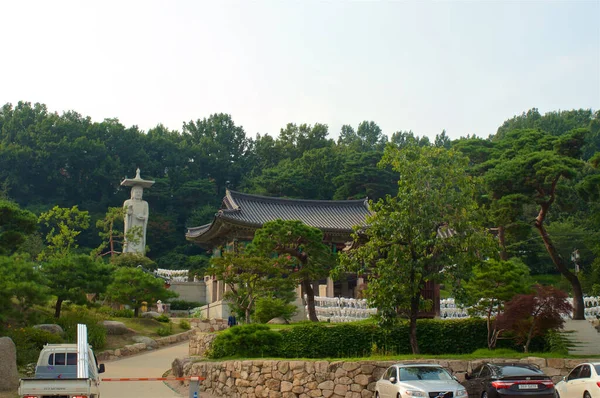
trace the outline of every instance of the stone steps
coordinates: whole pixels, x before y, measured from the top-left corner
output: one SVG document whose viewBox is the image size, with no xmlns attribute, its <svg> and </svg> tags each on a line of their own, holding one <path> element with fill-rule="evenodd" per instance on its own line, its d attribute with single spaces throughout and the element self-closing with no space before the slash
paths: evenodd
<svg viewBox="0 0 600 398">
<path fill-rule="evenodd" d="M 567 320 L 563 327 L 564 332 L 569 332 L 568 338 L 572 344 L 569 348 L 569 355 L 600 355 L 600 334 L 590 322 L 586 320 Z"/>
</svg>

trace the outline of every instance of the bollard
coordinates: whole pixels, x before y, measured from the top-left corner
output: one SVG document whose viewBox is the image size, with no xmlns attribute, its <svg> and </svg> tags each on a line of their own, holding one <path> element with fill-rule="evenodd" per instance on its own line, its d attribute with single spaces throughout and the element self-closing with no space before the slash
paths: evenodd
<svg viewBox="0 0 600 398">
<path fill-rule="evenodd" d="M 190 377 L 189 392 L 189 398 L 199 398 L 199 377 Z"/>
</svg>

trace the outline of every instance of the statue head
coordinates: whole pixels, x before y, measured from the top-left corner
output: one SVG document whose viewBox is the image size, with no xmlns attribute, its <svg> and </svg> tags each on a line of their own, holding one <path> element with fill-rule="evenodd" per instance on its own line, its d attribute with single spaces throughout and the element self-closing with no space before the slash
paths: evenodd
<svg viewBox="0 0 600 398">
<path fill-rule="evenodd" d="M 133 186 L 131 190 L 131 199 L 140 200 L 142 199 L 143 193 L 143 188 L 140 186 Z"/>
</svg>

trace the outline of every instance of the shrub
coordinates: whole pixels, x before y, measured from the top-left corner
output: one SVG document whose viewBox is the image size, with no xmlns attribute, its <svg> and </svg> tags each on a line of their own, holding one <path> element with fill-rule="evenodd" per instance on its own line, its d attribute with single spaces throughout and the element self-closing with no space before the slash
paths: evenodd
<svg viewBox="0 0 600 398">
<path fill-rule="evenodd" d="M 168 336 L 172 334 L 172 324 L 170 323 L 164 327 L 162 327 L 158 328 L 156 332 L 159 336 L 163 337 Z"/>
<path fill-rule="evenodd" d="M 570 347 L 574 346 L 573 345 L 565 333 L 553 330 L 549 330 L 545 335 L 546 349 L 550 352 L 557 353 L 563 355 L 567 355 Z"/>
<path fill-rule="evenodd" d="M 191 327 L 190 323 L 186 320 L 182 319 L 179 323 L 179 327 L 183 330 L 190 330 L 191 328 Z"/>
<path fill-rule="evenodd" d="M 268 326 L 256 324 L 243 325 L 235 326 L 219 334 L 215 339 L 210 350 L 208 351 L 207 356 L 214 359 L 232 356 L 257 357 L 277 355 L 278 349 L 278 345 L 282 338 L 281 334 L 271 330 Z"/>
<path fill-rule="evenodd" d="M 43 330 L 30 327 L 23 328 L 13 329 L 8 331 L 7 336 L 11 338 L 15 344 L 17 352 L 17 365 L 22 366 L 37 362 L 40 350 L 42 349 L 45 344 L 55 344 L 64 342 L 61 336 Z"/>
<path fill-rule="evenodd" d="M 204 304 L 197 302 L 181 300 L 171 300 L 173 301 L 169 301 L 171 310 L 190 310 L 199 307 L 203 306 Z"/>
<path fill-rule="evenodd" d="M 263 298 L 256 301 L 253 317 L 254 320 L 259 323 L 266 323 L 274 318 L 280 317 L 289 321 L 296 312 L 297 308 L 295 305 L 287 303 L 284 300 L 276 298 Z"/>
<path fill-rule="evenodd" d="M 94 350 L 102 349 L 106 344 L 106 329 L 100 324 L 106 318 L 100 314 L 91 312 L 83 308 L 75 308 L 73 312 L 65 313 L 56 322 L 62 327 L 65 332 L 65 340 L 70 343 L 76 343 L 77 339 L 77 324 L 87 324 L 88 339 L 88 343 L 92 346 Z"/>
<path fill-rule="evenodd" d="M 281 331 L 282 339 L 279 349 L 279 355 L 288 358 L 300 358 L 351 357 L 369 356 L 374 342 L 374 337 L 379 328 L 375 325 L 363 324 L 350 324 L 328 325 L 309 323 Z"/>
<path fill-rule="evenodd" d="M 98 313 L 108 317 L 117 318 L 133 318 L 134 314 L 134 311 L 129 309 L 114 309 L 110 307 L 106 306 L 101 306 L 97 311 Z"/>
<path fill-rule="evenodd" d="M 170 318 L 167 315 L 163 314 L 159 316 L 154 319 L 158 321 L 159 322 L 164 323 L 168 323 L 170 322 Z"/>
</svg>

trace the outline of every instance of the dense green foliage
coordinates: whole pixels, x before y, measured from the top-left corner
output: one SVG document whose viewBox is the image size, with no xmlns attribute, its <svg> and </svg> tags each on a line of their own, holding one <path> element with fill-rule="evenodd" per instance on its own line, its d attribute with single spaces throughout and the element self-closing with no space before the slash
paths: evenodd
<svg viewBox="0 0 600 398">
<path fill-rule="evenodd" d="M 4 334 L 12 339 L 15 344 L 17 352 L 17 365 L 22 366 L 32 363 L 36 363 L 41 349 L 42 349 L 45 344 L 54 344 L 63 343 L 64 341 L 62 337 L 54 333 L 31 327 L 27 327 L 9 330 Z"/>
<path fill-rule="evenodd" d="M 257 357 L 272 356 L 276 355 L 281 335 L 277 332 L 271 330 L 266 325 L 252 324 L 248 325 L 243 325 L 235 326 L 219 334 L 213 342 L 211 349 L 206 355 L 210 358 L 220 358 L 232 356 Z"/>
<path fill-rule="evenodd" d="M 176 299 L 175 299 L 167 301 L 169 302 L 171 311 L 172 310 L 190 310 L 199 307 L 203 306 L 205 304 L 198 302 L 188 301 Z"/>
<path fill-rule="evenodd" d="M 305 323 L 273 332 L 263 325 L 245 325 L 232 328 L 218 335 L 214 341 L 210 354 L 211 359 L 235 356 L 250 357 L 264 357 L 268 356 L 286 358 L 331 358 L 360 357 L 374 355 L 393 355 L 408 354 L 412 352 L 409 336 L 409 322 L 401 322 L 391 328 L 383 328 L 370 323 L 334 324 L 330 325 L 310 323 Z M 459 320 L 418 320 L 417 331 L 421 353 L 434 355 L 445 354 L 462 354 L 471 353 L 478 349 L 487 348 L 486 329 L 486 320 L 478 318 Z M 543 340 L 534 340 L 533 348 L 540 351 L 544 349 Z M 501 342 L 500 346 L 506 348 L 516 348 L 509 339 Z"/>
<path fill-rule="evenodd" d="M 102 349 L 106 344 L 106 338 L 107 332 L 105 328 L 101 323 L 106 318 L 100 314 L 88 311 L 84 308 L 75 307 L 55 322 L 60 325 L 65 333 L 64 340 L 68 343 L 77 343 L 77 324 L 83 324 L 87 325 L 88 343 L 96 350 Z"/>
</svg>

